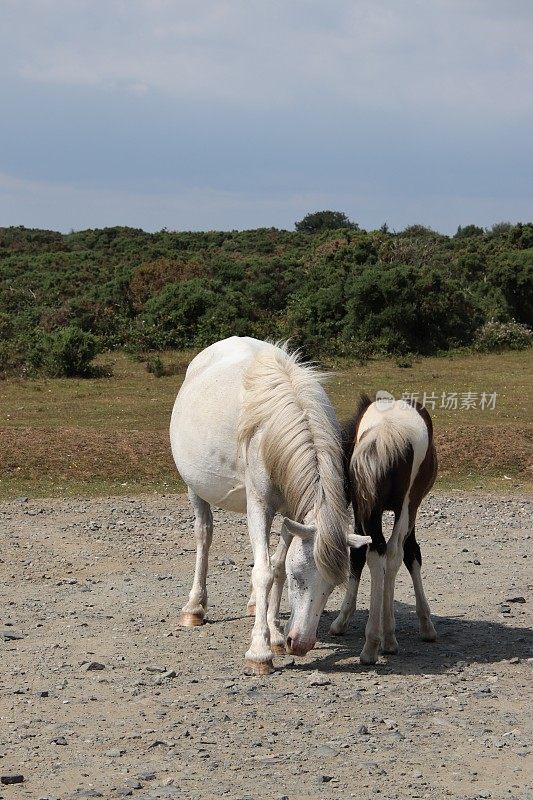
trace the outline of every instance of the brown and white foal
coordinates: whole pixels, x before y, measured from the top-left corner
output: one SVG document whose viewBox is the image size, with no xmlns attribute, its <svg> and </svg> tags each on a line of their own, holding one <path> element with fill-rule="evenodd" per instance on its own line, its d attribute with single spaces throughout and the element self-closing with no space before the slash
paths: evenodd
<svg viewBox="0 0 533 800">
<path fill-rule="evenodd" d="M 430 618 L 430 609 L 424 593 L 421 575 L 421 551 L 415 536 L 415 520 L 419 505 L 434 483 L 437 471 L 437 462 L 431 417 L 424 407 L 404 401 L 396 401 L 391 397 L 372 402 L 368 396 L 362 395 L 356 415 L 345 429 L 345 451 L 351 495 L 355 518 L 355 532 L 372 537 L 372 544 L 358 549 L 351 549 L 351 574 L 345 598 L 339 614 L 329 630 L 334 636 L 343 634 L 355 609 L 359 582 L 366 558 L 371 574 L 371 592 L 369 616 L 365 632 L 366 640 L 360 659 L 363 664 L 371 664 L 377 661 L 380 645 L 384 653 L 398 653 L 398 645 L 395 634 L 394 593 L 396 575 L 403 560 L 412 577 L 421 638 L 426 641 L 435 641 L 436 632 Z M 382 515 L 385 510 L 394 511 L 394 525 L 389 541 L 385 541 L 382 529 Z"/>
</svg>

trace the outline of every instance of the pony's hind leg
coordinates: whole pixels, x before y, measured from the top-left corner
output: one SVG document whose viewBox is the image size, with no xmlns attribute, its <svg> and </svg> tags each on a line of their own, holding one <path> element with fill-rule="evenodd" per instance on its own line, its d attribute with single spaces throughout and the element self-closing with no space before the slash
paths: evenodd
<svg viewBox="0 0 533 800">
<path fill-rule="evenodd" d="M 196 541 L 196 563 L 193 584 L 187 604 L 183 607 L 180 618 L 180 624 L 189 627 L 203 625 L 207 608 L 207 593 L 206 584 L 208 565 L 208 554 L 212 540 L 213 520 L 210 505 L 196 494 L 189 487 L 188 494 L 195 516 L 194 530 Z"/>
<path fill-rule="evenodd" d="M 382 615 L 387 546 L 382 531 L 382 513 L 380 507 L 373 509 L 369 520 L 362 526 L 364 533 L 372 536 L 372 542 L 367 551 L 366 559 L 371 575 L 371 587 L 369 613 L 367 624 L 365 630 L 365 643 L 360 656 L 360 662 L 365 665 L 370 665 L 376 663 L 378 659 L 381 636 Z"/>
<path fill-rule="evenodd" d="M 421 572 L 422 559 L 420 547 L 416 540 L 414 526 L 404 544 L 404 552 L 403 561 L 410 573 L 412 580 L 415 593 L 416 603 L 416 611 L 419 621 L 419 629 L 422 640 L 430 642 L 435 641 L 438 636 L 431 620 L 429 605 L 425 595 L 422 581 Z"/>
<path fill-rule="evenodd" d="M 367 547 L 365 546 L 359 548 L 350 548 L 350 561 L 351 567 L 349 580 L 344 599 L 339 614 L 330 626 L 329 633 L 334 636 L 340 636 L 345 634 L 350 620 L 356 608 L 357 596 L 361 575 L 365 564 Z"/>
<path fill-rule="evenodd" d="M 399 649 L 395 633 L 394 598 L 396 576 L 403 559 L 403 544 L 408 534 L 409 525 L 408 502 L 406 497 L 399 515 L 397 514 L 392 533 L 387 545 L 386 568 L 385 574 L 383 604 L 383 633 L 382 652 L 389 654 L 397 654 Z"/>
</svg>

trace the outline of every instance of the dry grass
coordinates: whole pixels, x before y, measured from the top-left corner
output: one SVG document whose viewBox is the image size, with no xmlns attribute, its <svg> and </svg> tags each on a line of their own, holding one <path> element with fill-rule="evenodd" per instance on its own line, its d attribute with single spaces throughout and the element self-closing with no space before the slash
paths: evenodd
<svg viewBox="0 0 533 800">
<path fill-rule="evenodd" d="M 168 442 L 168 424 L 172 407 L 191 353 L 166 354 L 164 364 L 172 364 L 174 375 L 155 379 L 142 365 L 119 353 L 105 359 L 113 365 L 114 377 L 89 380 L 64 380 L 4 381 L 0 383 L 0 404 L 4 411 L 0 437 L 0 497 L 114 494 L 148 491 L 172 492 L 183 489 L 173 465 Z M 373 361 L 361 368 L 343 364 L 331 381 L 328 389 L 341 419 L 351 415 L 360 391 L 372 393 L 384 388 L 398 397 L 404 392 L 434 392 L 440 398 L 442 392 L 497 392 L 496 410 L 444 410 L 437 407 L 433 412 L 440 459 L 440 486 L 445 487 L 511 490 L 530 486 L 532 424 L 529 415 L 533 393 L 530 352 L 422 359 L 406 370 L 396 366 L 390 361 Z"/>
</svg>

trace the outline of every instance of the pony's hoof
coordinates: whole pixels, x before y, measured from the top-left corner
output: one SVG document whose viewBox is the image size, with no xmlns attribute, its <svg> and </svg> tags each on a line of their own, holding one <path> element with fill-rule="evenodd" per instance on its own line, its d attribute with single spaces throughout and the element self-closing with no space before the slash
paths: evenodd
<svg viewBox="0 0 533 800">
<path fill-rule="evenodd" d="M 275 671 L 272 660 L 264 661 L 254 661 L 247 659 L 245 660 L 244 673 L 247 675 L 261 676 L 262 675 L 270 675 Z"/>
<path fill-rule="evenodd" d="M 203 625 L 205 623 L 205 619 L 203 615 L 196 613 L 186 612 L 182 612 L 179 619 L 179 625 L 186 627 L 194 627 Z"/>
<path fill-rule="evenodd" d="M 399 651 L 399 647 L 398 642 L 394 639 L 383 642 L 381 650 L 383 654 L 396 655 Z"/>
<path fill-rule="evenodd" d="M 329 629 L 329 635 L 334 636 L 343 636 L 346 631 L 346 626 L 338 624 L 334 621 Z"/>
<path fill-rule="evenodd" d="M 360 655 L 360 663 L 365 666 L 370 666 L 376 664 L 378 660 L 378 653 L 370 652 L 363 650 Z"/>
<path fill-rule="evenodd" d="M 272 652 L 276 655 L 286 655 L 287 652 L 284 644 L 272 644 L 271 646 Z"/>
<path fill-rule="evenodd" d="M 437 639 L 437 633 L 433 626 L 430 628 L 424 630 L 420 630 L 420 636 L 423 641 L 428 642 L 435 642 Z"/>
<path fill-rule="evenodd" d="M 247 605 L 246 610 L 247 616 L 255 616 L 256 612 L 256 607 L 255 603 L 253 603 Z"/>
</svg>

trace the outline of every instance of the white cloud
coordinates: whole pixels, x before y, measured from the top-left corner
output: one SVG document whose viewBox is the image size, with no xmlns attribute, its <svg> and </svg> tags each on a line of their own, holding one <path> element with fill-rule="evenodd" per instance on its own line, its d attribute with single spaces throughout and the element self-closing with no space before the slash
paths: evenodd
<svg viewBox="0 0 533 800">
<path fill-rule="evenodd" d="M 4 73 L 29 81 L 94 87 L 138 93 L 158 90 L 179 98 L 224 101 L 249 107 L 286 108 L 289 114 L 301 103 L 339 104 L 362 109 L 382 108 L 439 114 L 525 115 L 533 109 L 533 51 L 530 44 L 533 33 L 533 4 L 521 1 L 461 0 L 382 0 L 335 0 L 329 4 L 318 0 L 204 0 L 200 3 L 179 0 L 5 0 L 0 11 L 0 49 Z"/>
<path fill-rule="evenodd" d="M 416 220 L 450 232 L 465 221 L 485 225 L 502 218 L 531 219 L 529 131 L 533 122 L 533 2 L 525 0 L 287 0 L 0 0 L 0 83 L 11 103 L 0 131 L 0 169 L 12 176 L 42 177 L 41 183 L 4 176 L 0 181 L 0 224 L 23 224 L 63 229 L 116 224 L 186 229 L 287 226 L 307 212 L 322 207 L 340 208 L 367 228 L 387 221 L 396 229 Z"/>
</svg>

